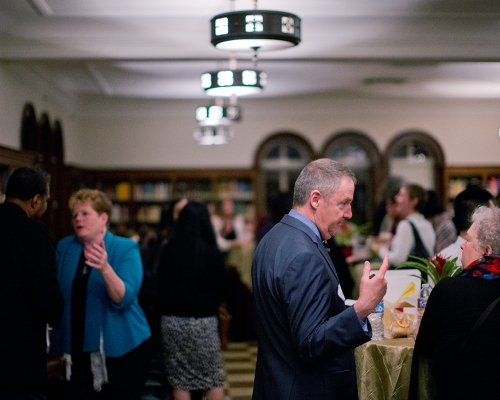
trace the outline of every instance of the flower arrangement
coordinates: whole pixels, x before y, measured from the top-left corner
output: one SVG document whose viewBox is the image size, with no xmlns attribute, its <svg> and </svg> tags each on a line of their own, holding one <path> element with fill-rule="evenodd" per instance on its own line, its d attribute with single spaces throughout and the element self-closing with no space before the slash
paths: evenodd
<svg viewBox="0 0 500 400">
<path fill-rule="evenodd" d="M 457 257 L 451 260 L 449 258 L 445 258 L 440 255 L 437 255 L 433 258 L 426 258 L 414 256 L 409 256 L 409 260 L 395 265 L 395 269 L 406 268 L 415 268 L 427 274 L 428 278 L 433 281 L 434 285 L 442 279 L 446 277 L 453 277 L 457 275 L 462 271 L 461 267 L 456 265 Z M 419 277 L 422 281 L 427 283 L 428 281 L 422 277 Z"/>
</svg>

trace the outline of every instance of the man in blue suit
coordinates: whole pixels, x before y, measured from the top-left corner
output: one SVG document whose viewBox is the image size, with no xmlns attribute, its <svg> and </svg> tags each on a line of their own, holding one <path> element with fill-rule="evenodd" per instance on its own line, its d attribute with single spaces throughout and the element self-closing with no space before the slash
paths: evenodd
<svg viewBox="0 0 500 400">
<path fill-rule="evenodd" d="M 340 230 L 344 218 L 352 218 L 351 207 L 356 179 L 351 170 L 342 164 L 329 159 L 319 159 L 308 164 L 300 174 L 295 184 L 293 198 L 293 209 L 267 233 L 257 247 L 254 257 L 252 271 L 254 294 L 254 308 L 258 338 L 258 352 L 253 395 L 254 400 L 272 399 L 277 400 L 295 399 L 306 400 L 339 399 L 343 400 L 358 399 L 357 393 L 354 348 L 370 340 L 372 330 L 366 318 L 382 299 L 388 289 L 384 275 L 389 265 L 386 257 L 378 273 L 370 279 L 370 264 L 366 261 L 361 281 L 359 298 L 353 306 L 346 308 L 338 277 L 324 242 Z"/>
</svg>

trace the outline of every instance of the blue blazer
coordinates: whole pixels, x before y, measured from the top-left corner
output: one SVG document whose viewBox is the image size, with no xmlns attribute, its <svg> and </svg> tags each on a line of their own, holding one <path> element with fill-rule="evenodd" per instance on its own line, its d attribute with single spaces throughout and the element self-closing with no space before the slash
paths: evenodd
<svg viewBox="0 0 500 400">
<path fill-rule="evenodd" d="M 354 348 L 371 339 L 371 329 L 368 323 L 368 334 L 363 329 L 353 307 L 346 308 L 334 266 L 323 244 L 312 230 L 296 218 L 287 215 L 267 233 L 256 249 L 252 269 L 254 297 L 254 309 L 258 338 L 258 352 L 253 395 L 253 399 L 280 399 L 316 399 L 340 399 L 345 400 L 358 399 L 354 355 Z"/>
<path fill-rule="evenodd" d="M 85 321 L 84 352 L 99 351 L 101 331 L 106 356 L 115 357 L 121 356 L 133 349 L 151 336 L 150 329 L 142 309 L 138 302 L 138 293 L 141 285 L 143 273 L 139 249 L 137 243 L 129 239 L 119 237 L 107 232 L 104 239 L 109 263 L 125 285 L 125 294 L 121 304 L 116 304 L 109 298 L 103 278 L 97 270 L 91 269 L 87 287 L 87 299 Z M 57 250 L 58 280 L 60 284 L 64 299 L 64 309 L 60 327 L 53 332 L 51 343 L 51 354 L 71 353 L 71 326 L 70 322 L 71 306 L 71 294 L 74 275 L 82 252 L 83 246 L 74 235 L 63 239 L 58 243 Z"/>
</svg>

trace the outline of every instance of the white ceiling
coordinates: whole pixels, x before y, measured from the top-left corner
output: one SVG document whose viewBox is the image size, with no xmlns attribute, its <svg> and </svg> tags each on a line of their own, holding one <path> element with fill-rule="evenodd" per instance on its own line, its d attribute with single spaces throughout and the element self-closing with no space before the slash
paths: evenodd
<svg viewBox="0 0 500 400">
<path fill-rule="evenodd" d="M 361 96 L 483 98 L 500 98 L 500 0 L 260 0 L 257 8 L 289 11 L 302 17 L 302 41 L 297 47 L 259 54 L 258 68 L 268 73 L 268 84 L 260 97 L 275 97 L 324 92 Z M 252 0 L 0 0 L 0 59 L 6 67 L 68 95 L 119 96 L 143 98 L 176 99 L 208 98 L 200 87 L 200 76 L 203 72 L 228 67 L 231 54 L 215 49 L 210 42 L 210 20 L 214 15 L 231 10 L 252 9 Z M 238 67 L 252 67 L 251 53 L 237 53 Z"/>
</svg>

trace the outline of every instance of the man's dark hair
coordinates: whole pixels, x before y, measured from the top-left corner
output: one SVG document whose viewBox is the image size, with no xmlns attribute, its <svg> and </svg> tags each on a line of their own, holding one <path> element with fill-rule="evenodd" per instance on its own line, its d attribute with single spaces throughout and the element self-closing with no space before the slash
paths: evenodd
<svg viewBox="0 0 500 400">
<path fill-rule="evenodd" d="M 47 194 L 47 187 L 50 183 L 50 176 L 48 173 L 37 167 L 20 167 L 13 172 L 8 179 L 5 194 L 7 198 L 10 197 L 25 201 L 32 199 L 37 194 L 44 196 Z"/>
<path fill-rule="evenodd" d="M 463 191 L 457 195 L 454 201 L 454 215 L 453 219 L 458 233 L 469 229 L 471 225 L 471 221 L 470 219 L 475 209 L 480 206 L 489 206 L 492 199 L 493 201 L 493 194 L 477 185 L 473 185 L 468 187 Z"/>
<path fill-rule="evenodd" d="M 444 205 L 439 196 L 435 190 L 428 190 L 427 192 L 428 198 L 426 203 L 424 207 L 420 211 L 424 216 L 426 218 L 431 218 L 437 215 L 442 214 L 445 210 Z"/>
</svg>

